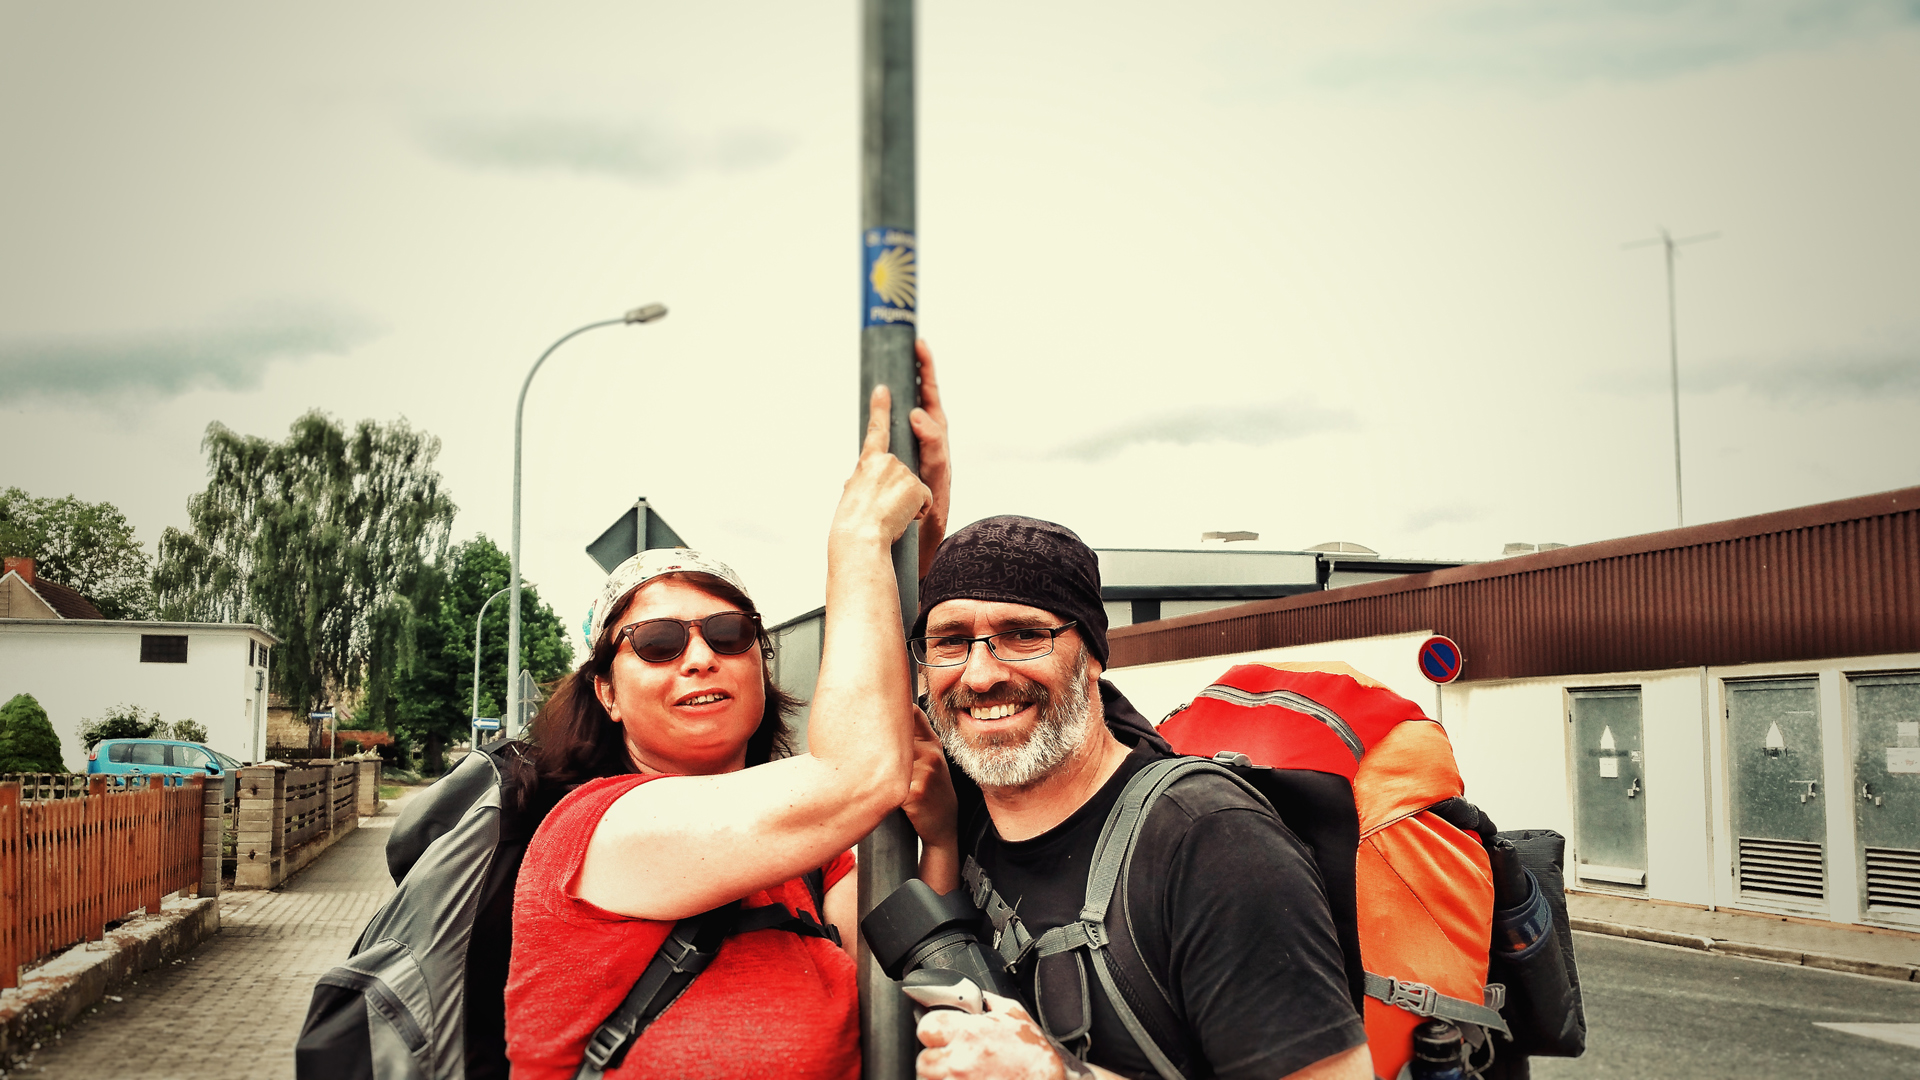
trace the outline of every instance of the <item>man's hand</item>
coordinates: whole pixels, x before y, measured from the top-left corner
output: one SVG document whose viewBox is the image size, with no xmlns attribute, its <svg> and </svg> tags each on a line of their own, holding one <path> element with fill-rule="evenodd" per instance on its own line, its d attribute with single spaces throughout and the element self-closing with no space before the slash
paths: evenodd
<svg viewBox="0 0 1920 1080">
<path fill-rule="evenodd" d="M 942 746 L 923 712 L 915 706 L 913 710 L 914 736 L 914 762 L 908 797 L 902 808 L 923 842 L 918 876 L 936 891 L 944 895 L 959 887 L 960 863 L 957 836 L 957 802 Z"/>
<path fill-rule="evenodd" d="M 916 1074 L 918 1080 L 1067 1080 L 1066 1068 L 1056 1051 L 1019 1002 L 989 992 L 984 995 L 987 1012 L 976 1015 L 953 1009 L 932 1009 L 920 1020 L 916 1033 L 925 1047 L 917 1057 Z"/>
<path fill-rule="evenodd" d="M 947 417 L 942 405 L 930 348 L 925 341 L 916 341 L 915 349 L 919 378 L 919 406 L 910 413 L 909 419 L 919 447 L 919 476 L 932 495 L 930 508 L 919 522 L 919 576 L 924 577 L 943 538 L 949 515 L 951 492 L 951 464 Z"/>
</svg>

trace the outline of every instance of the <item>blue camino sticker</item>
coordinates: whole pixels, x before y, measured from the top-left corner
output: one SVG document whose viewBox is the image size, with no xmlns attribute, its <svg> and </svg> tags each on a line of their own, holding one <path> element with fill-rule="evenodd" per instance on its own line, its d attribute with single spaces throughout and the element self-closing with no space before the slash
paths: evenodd
<svg viewBox="0 0 1920 1080">
<path fill-rule="evenodd" d="M 863 327 L 917 324 L 917 267 L 915 234 L 904 229 L 877 228 L 864 231 L 864 304 Z"/>
</svg>

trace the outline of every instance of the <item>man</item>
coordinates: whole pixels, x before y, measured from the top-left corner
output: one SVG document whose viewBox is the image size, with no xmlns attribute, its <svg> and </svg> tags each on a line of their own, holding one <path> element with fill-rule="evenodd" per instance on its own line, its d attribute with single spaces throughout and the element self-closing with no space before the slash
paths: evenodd
<svg viewBox="0 0 1920 1080">
<path fill-rule="evenodd" d="M 1170 853 L 1164 860 L 1136 860 L 1124 886 L 1134 941 L 1177 1015 L 1179 1030 L 1161 1065 L 1133 1038 L 1096 978 L 1073 968 L 1028 948 L 1010 970 L 1024 1003 L 993 997 L 983 1016 L 938 1009 L 921 1022 L 920 1078 L 1088 1076 L 1088 1067 L 1057 1049 L 1061 1043 L 1091 1064 L 1095 1075 L 1152 1078 L 1168 1070 L 1232 1080 L 1371 1077 L 1364 1028 L 1348 993 L 1340 949 L 1311 855 L 1272 814 L 1225 777 L 1204 773 L 1179 779 L 1153 806 L 1136 850 Z M 976 896 L 985 884 L 1003 902 L 994 941 L 1033 939 L 1079 920 L 1097 837 L 1128 779 L 1170 750 L 1111 684 L 1101 681 L 1108 650 L 1096 555 L 1069 529 L 1047 522 L 1009 515 L 971 524 L 942 544 L 921 586 L 919 617 L 910 642 L 933 724 L 960 773 L 960 846 Z M 1031 1016 L 1041 1015 L 1058 1041 L 1043 1038 Z"/>
</svg>

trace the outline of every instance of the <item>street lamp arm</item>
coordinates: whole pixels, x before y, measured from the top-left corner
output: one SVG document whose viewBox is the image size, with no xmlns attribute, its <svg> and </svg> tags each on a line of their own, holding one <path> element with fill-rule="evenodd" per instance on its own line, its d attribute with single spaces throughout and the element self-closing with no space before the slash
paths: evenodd
<svg viewBox="0 0 1920 1080">
<path fill-rule="evenodd" d="M 481 664 L 482 623 L 488 607 L 496 599 L 510 591 L 511 586 L 506 586 L 495 592 L 484 602 L 476 618 L 476 627 L 474 653 L 474 672 L 472 702 L 472 708 L 470 712 L 470 721 L 479 715 L 478 702 Z M 477 742 L 471 744 L 477 747 Z"/>
<path fill-rule="evenodd" d="M 517 722 L 520 709 L 521 567 L 521 502 L 524 405 L 532 379 L 549 357 L 562 345 L 573 338 L 588 331 L 606 326 L 642 324 L 656 321 L 667 314 L 666 306 L 659 304 L 648 304 L 630 310 L 620 317 L 586 324 L 562 336 L 546 349 L 531 367 L 523 383 L 517 400 L 514 427 L 514 459 L 511 534 L 510 604 L 507 709 L 502 719 L 503 734 L 510 730 L 507 725 Z"/>
<path fill-rule="evenodd" d="M 558 339 L 544 351 L 532 366 L 524 380 L 516 405 L 516 456 L 519 448 L 521 425 L 525 402 L 532 379 L 549 357 L 562 345 L 573 338 L 593 329 L 614 325 L 622 325 L 630 321 L 627 317 L 614 319 L 602 320 L 579 327 Z"/>
</svg>

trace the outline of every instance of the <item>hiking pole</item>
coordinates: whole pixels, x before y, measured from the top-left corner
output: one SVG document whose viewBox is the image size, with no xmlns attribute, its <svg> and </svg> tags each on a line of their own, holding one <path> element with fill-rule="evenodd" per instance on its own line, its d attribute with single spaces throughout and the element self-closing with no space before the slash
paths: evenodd
<svg viewBox="0 0 1920 1080">
<path fill-rule="evenodd" d="M 892 396 L 890 444 L 896 457 L 918 474 L 918 445 L 908 419 L 916 401 L 917 269 L 915 173 L 914 0 L 862 0 L 862 188 L 863 306 L 856 436 L 864 440 L 867 402 L 875 385 L 888 385 Z M 879 966 L 863 939 L 859 948 L 860 1003 L 864 1080 L 910 1080 L 918 1047 L 909 1003 Z M 858 915 L 863 918 L 917 869 L 917 837 L 902 811 L 895 810 L 858 844 Z M 912 523 L 891 549 L 905 634 L 917 617 L 918 528 Z"/>
</svg>

